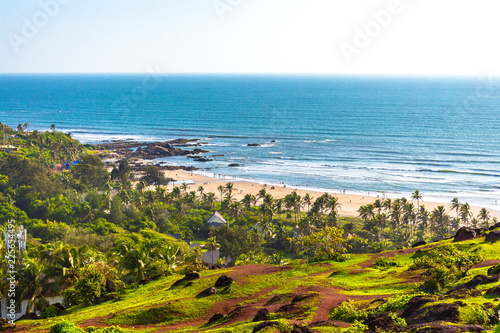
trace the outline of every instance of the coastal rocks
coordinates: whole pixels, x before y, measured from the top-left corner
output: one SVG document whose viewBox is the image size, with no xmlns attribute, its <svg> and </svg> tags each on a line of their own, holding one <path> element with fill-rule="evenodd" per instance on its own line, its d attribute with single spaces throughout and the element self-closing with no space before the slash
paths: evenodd
<svg viewBox="0 0 500 333">
<path fill-rule="evenodd" d="M 152 159 L 164 157 L 179 156 L 185 156 L 192 153 L 192 152 L 185 150 L 174 148 L 168 143 L 152 143 L 148 144 L 146 148 L 141 147 L 137 148 L 137 150 L 131 154 L 131 157 L 140 157 L 146 159 Z"/>
<path fill-rule="evenodd" d="M 221 275 L 217 280 L 215 284 L 215 287 L 225 287 L 230 285 L 233 283 L 233 279 L 232 278 L 225 275 Z"/>
<path fill-rule="evenodd" d="M 475 230 L 468 227 L 461 227 L 457 232 L 454 238 L 453 242 L 465 241 L 466 240 L 472 239 L 476 237 L 476 233 Z"/>
<path fill-rule="evenodd" d="M 269 319 L 269 314 L 270 314 L 268 309 L 264 308 L 263 308 L 259 310 L 256 315 L 253 319 L 252 321 L 255 322 L 264 321 Z"/>
<path fill-rule="evenodd" d="M 251 143 L 246 145 L 249 147 L 260 147 L 263 145 L 259 143 Z"/>
<path fill-rule="evenodd" d="M 236 167 L 243 166 L 241 164 L 237 163 L 232 163 L 227 166 L 229 167 Z"/>
<path fill-rule="evenodd" d="M 485 238 L 485 242 L 492 242 L 500 239 L 500 230 L 493 230 L 488 233 Z"/>
<path fill-rule="evenodd" d="M 198 158 L 195 158 L 194 161 L 201 162 L 210 162 L 214 160 L 212 159 L 202 157 Z"/>
<path fill-rule="evenodd" d="M 206 289 L 199 293 L 196 297 L 199 298 L 207 297 L 211 296 L 215 294 L 217 290 L 215 287 L 210 287 Z"/>
</svg>

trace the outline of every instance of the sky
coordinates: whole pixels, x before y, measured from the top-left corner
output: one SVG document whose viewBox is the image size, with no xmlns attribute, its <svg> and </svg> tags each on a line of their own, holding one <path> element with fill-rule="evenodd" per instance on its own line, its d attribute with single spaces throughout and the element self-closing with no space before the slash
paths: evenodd
<svg viewBox="0 0 500 333">
<path fill-rule="evenodd" d="M 0 73 L 256 73 L 301 73 L 351 75 L 400 75 L 439 76 L 500 75 L 500 44 L 498 40 L 500 4 L 497 0 L 246 0 L 0 0 Z"/>
</svg>

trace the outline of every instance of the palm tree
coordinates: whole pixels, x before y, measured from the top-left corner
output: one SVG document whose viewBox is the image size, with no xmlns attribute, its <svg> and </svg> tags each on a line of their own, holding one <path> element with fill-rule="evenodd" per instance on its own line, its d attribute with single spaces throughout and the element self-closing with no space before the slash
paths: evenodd
<svg viewBox="0 0 500 333">
<path fill-rule="evenodd" d="M 308 209 L 307 207 L 308 213 L 310 210 L 310 206 L 312 202 L 313 198 L 313 197 L 310 196 L 307 192 L 303 198 L 303 204 L 307 205 Z"/>
<path fill-rule="evenodd" d="M 479 213 L 478 217 L 479 221 L 483 222 L 483 224 L 486 224 L 490 219 L 490 215 L 489 211 L 485 208 L 482 208 Z"/>
<path fill-rule="evenodd" d="M 214 252 L 219 249 L 220 249 L 221 245 L 217 242 L 216 236 L 214 236 L 207 239 L 207 241 L 206 246 L 205 244 L 206 249 L 212 251 L 212 253 L 211 257 L 212 261 L 211 263 L 213 266 L 214 262 Z"/>
<path fill-rule="evenodd" d="M 19 299 L 23 300 L 24 299 L 28 300 L 26 311 L 26 314 L 30 314 L 32 310 L 34 310 L 35 303 L 37 299 L 47 305 L 48 303 L 44 296 L 48 291 L 52 291 L 56 293 L 60 291 L 59 285 L 49 279 L 49 275 L 46 274 L 50 268 L 46 262 L 40 262 L 35 259 L 30 258 L 26 258 L 23 264 L 18 271 L 19 280 L 19 284 L 18 286 L 20 290 Z"/>
<path fill-rule="evenodd" d="M 50 130 L 54 132 L 56 128 L 56 126 L 57 125 L 53 124 L 51 125 L 50 126 Z"/>
<path fill-rule="evenodd" d="M 443 233 L 446 232 L 447 226 L 447 214 L 446 214 L 444 206 L 438 206 L 438 207 L 434 209 L 431 215 L 432 222 L 433 222 L 435 227 L 435 231 L 438 236 Z"/>
<path fill-rule="evenodd" d="M 225 188 L 228 195 L 230 198 L 232 195 L 233 191 L 235 191 L 238 189 L 234 188 L 234 184 L 230 182 L 228 183 L 227 183 Z"/>
<path fill-rule="evenodd" d="M 18 124 L 17 128 L 17 132 L 19 133 L 23 133 L 24 129 L 23 125 L 22 124 Z"/>
<path fill-rule="evenodd" d="M 25 122 L 27 123 L 24 123 L 23 127 L 26 132 L 28 132 L 29 122 Z"/>
<path fill-rule="evenodd" d="M 452 203 L 451 208 L 451 210 L 456 210 L 456 214 L 457 214 L 456 218 L 459 219 L 459 212 L 461 204 L 459 202 L 458 198 L 453 198 L 451 202 Z"/>
<path fill-rule="evenodd" d="M 241 201 L 244 206 L 246 210 L 250 210 L 252 206 L 252 204 L 255 200 L 255 196 L 251 194 L 246 194 L 242 200 L 243 201 Z"/>
<path fill-rule="evenodd" d="M 217 190 L 219 191 L 221 196 L 221 200 L 220 200 L 222 203 L 223 199 L 223 194 L 225 193 L 226 189 L 223 185 L 219 185 L 221 186 L 218 186 Z"/>
<path fill-rule="evenodd" d="M 412 193 L 411 198 L 412 201 L 415 200 L 417 201 L 417 210 L 418 212 L 420 207 L 419 204 L 420 200 L 422 200 L 422 195 L 419 190 L 416 190 Z"/>
<path fill-rule="evenodd" d="M 460 218 L 464 224 L 465 225 L 467 225 L 469 221 L 469 219 L 473 217 L 473 215 L 470 209 L 470 205 L 467 203 L 460 205 Z"/>
<path fill-rule="evenodd" d="M 205 190 L 203 186 L 199 186 L 197 190 L 200 194 L 200 197 L 204 197 L 203 196 Z"/>
</svg>

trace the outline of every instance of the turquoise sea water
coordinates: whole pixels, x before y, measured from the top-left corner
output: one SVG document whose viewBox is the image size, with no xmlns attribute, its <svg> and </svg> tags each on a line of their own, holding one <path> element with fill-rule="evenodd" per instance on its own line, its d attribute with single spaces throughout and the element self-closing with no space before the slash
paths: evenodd
<svg viewBox="0 0 500 333">
<path fill-rule="evenodd" d="M 204 172 L 263 182 L 359 193 L 407 195 L 418 188 L 427 200 L 444 200 L 457 196 L 462 200 L 500 210 L 495 200 L 500 199 L 500 81 L 483 78 L 357 78 L 313 76 L 165 75 L 0 75 L 0 121 L 12 126 L 29 121 L 31 129 L 45 130 L 52 124 L 84 142 L 110 141 L 114 139 L 165 140 L 176 138 L 199 138 L 207 142 L 208 155 L 225 154 L 212 162 L 199 163 L 183 158 L 164 160 L 168 163 L 202 167 Z M 261 143 L 262 147 L 247 147 L 248 143 Z M 229 163 L 241 163 L 241 167 L 229 168 Z"/>
</svg>

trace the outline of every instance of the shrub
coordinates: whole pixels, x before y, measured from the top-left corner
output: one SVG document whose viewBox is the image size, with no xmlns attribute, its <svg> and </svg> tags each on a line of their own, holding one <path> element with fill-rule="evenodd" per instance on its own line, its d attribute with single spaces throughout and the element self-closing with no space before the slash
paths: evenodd
<svg viewBox="0 0 500 333">
<path fill-rule="evenodd" d="M 374 261 L 375 266 L 380 267 L 386 268 L 390 267 L 394 267 L 399 266 L 399 263 L 393 259 L 390 259 L 386 257 L 381 257 L 377 259 L 376 259 L 375 263 Z"/>
<path fill-rule="evenodd" d="M 456 246 L 450 245 L 444 245 L 425 252 L 421 257 L 415 258 L 409 270 L 425 269 L 423 276 L 426 280 L 422 287 L 424 291 L 433 293 L 437 292 L 465 276 L 471 267 L 484 259 L 477 252 L 461 251 Z"/>
<path fill-rule="evenodd" d="M 57 315 L 56 311 L 56 307 L 53 305 L 51 305 L 49 306 L 43 310 L 43 311 L 39 316 L 40 319 L 44 319 L 52 317 L 56 317 Z"/>
<path fill-rule="evenodd" d="M 350 323 L 355 323 L 355 321 L 364 321 L 367 317 L 367 313 L 365 310 L 357 308 L 352 300 L 348 300 L 350 301 L 344 302 L 332 310 L 329 315 L 330 319 Z"/>
<path fill-rule="evenodd" d="M 413 294 L 409 294 L 411 295 L 399 295 L 393 296 L 387 299 L 386 302 L 377 308 L 377 312 L 383 313 L 384 312 L 392 312 L 406 309 L 407 306 L 410 299 L 412 299 L 415 295 Z"/>
<path fill-rule="evenodd" d="M 362 333 L 368 330 L 368 326 L 365 325 L 361 322 L 357 320 L 355 320 L 352 324 L 345 332 L 346 333 Z"/>
<path fill-rule="evenodd" d="M 123 333 L 127 332 L 119 327 L 112 326 L 112 327 L 103 328 L 87 327 L 85 330 L 85 332 L 94 333 Z"/>
<path fill-rule="evenodd" d="M 337 260 L 341 258 L 346 259 L 342 256 L 347 250 L 346 240 L 343 236 L 344 230 L 333 227 L 326 227 L 308 236 L 302 237 L 297 240 L 304 251 L 304 254 L 312 260 Z"/>
<path fill-rule="evenodd" d="M 85 333 L 85 332 L 74 324 L 67 321 L 62 321 L 52 326 L 51 327 L 49 333 Z"/>
<path fill-rule="evenodd" d="M 498 319 L 494 310 L 492 309 L 486 309 L 480 305 L 472 305 L 461 309 L 460 314 L 460 318 L 464 323 L 474 325 L 490 325 L 498 323 Z"/>
</svg>

